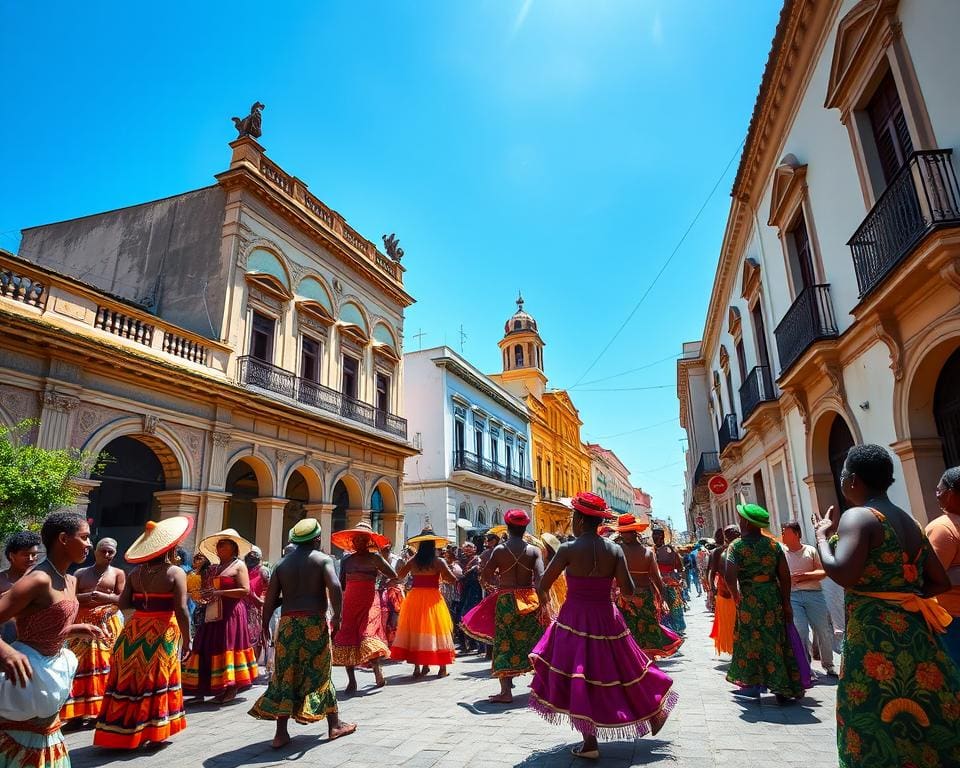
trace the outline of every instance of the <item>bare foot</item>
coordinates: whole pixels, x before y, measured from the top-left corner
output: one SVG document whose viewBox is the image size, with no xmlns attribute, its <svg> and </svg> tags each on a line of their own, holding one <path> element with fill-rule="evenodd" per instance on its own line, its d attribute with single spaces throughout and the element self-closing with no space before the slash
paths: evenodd
<svg viewBox="0 0 960 768">
<path fill-rule="evenodd" d="M 357 730 L 357 724 L 353 724 L 340 722 L 337 726 L 331 729 L 328 734 L 330 742 L 338 738 L 352 734 Z"/>
<path fill-rule="evenodd" d="M 492 695 L 487 698 L 490 703 L 504 704 L 508 704 L 513 702 L 513 697 L 509 694 L 505 694 L 501 693 L 501 694 Z"/>
<path fill-rule="evenodd" d="M 439 678 L 443 678 L 449 676 L 449 674 L 445 669 L 441 669 L 437 674 L 438 679 Z"/>
<path fill-rule="evenodd" d="M 381 688 L 386 685 L 386 681 L 382 673 L 378 670 L 375 676 L 375 688 Z"/>
<path fill-rule="evenodd" d="M 274 738 L 271 743 L 271 747 L 274 749 L 279 749 L 287 745 L 291 740 L 291 736 L 287 733 L 282 734 L 277 734 Z"/>
<path fill-rule="evenodd" d="M 355 693 L 358 688 L 356 681 L 351 681 L 345 689 L 344 693 Z"/>
</svg>

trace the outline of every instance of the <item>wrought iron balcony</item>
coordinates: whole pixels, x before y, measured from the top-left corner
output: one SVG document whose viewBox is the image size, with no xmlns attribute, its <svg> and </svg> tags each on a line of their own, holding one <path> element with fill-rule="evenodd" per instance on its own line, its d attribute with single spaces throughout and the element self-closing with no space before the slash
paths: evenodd
<svg viewBox="0 0 960 768">
<path fill-rule="evenodd" d="M 736 414 L 727 414 L 723 419 L 718 435 L 718 442 L 720 454 L 730 443 L 738 441 L 740 437 L 737 423 Z"/>
<path fill-rule="evenodd" d="M 711 475 L 720 474 L 721 470 L 718 453 L 714 451 L 702 453 L 694 473 L 694 486 L 698 486 L 704 478 Z"/>
<path fill-rule="evenodd" d="M 777 398 L 772 381 L 772 376 L 769 366 L 756 366 L 750 372 L 739 389 L 740 403 L 744 421 L 746 421 L 758 406 L 764 402 L 775 402 Z"/>
<path fill-rule="evenodd" d="M 780 372 L 782 376 L 814 342 L 824 339 L 835 338 L 838 334 L 829 291 L 829 283 L 806 287 L 797 297 L 775 330 L 780 364 Z"/>
<path fill-rule="evenodd" d="M 877 287 L 892 270 L 911 253 L 924 236 L 936 229 L 948 226 L 960 226 L 960 191 L 951 159 L 952 149 L 915 152 L 895 176 L 849 241 L 861 298 Z"/>
<path fill-rule="evenodd" d="M 238 383 L 259 388 L 296 401 L 304 405 L 334 414 L 355 422 L 362 423 L 405 439 L 407 435 L 407 420 L 382 410 L 330 388 L 297 376 L 291 372 L 252 357 L 246 356 L 238 359 Z"/>
<path fill-rule="evenodd" d="M 531 491 L 535 491 L 535 484 L 532 479 L 523 477 L 518 473 L 488 459 L 470 452 L 453 450 L 453 469 L 470 471 L 479 474 Z"/>
</svg>

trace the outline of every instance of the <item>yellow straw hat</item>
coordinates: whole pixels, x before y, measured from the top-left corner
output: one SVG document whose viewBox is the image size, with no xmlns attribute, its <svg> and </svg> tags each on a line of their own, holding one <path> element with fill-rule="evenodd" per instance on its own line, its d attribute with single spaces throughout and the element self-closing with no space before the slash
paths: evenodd
<svg viewBox="0 0 960 768">
<path fill-rule="evenodd" d="M 228 528 L 210 536 L 205 537 L 200 543 L 199 548 L 200 552 L 213 562 L 213 558 L 218 558 L 216 551 L 216 544 L 222 540 L 228 540 L 232 541 L 237 545 L 238 551 L 238 557 L 242 559 L 250 552 L 253 544 L 244 538 L 233 528 Z"/>
<path fill-rule="evenodd" d="M 556 553 L 559 549 L 561 545 L 560 541 L 554 534 L 547 532 L 541 533 L 541 538 L 542 542 Z"/>
<path fill-rule="evenodd" d="M 436 535 L 431 528 L 424 528 L 419 535 L 410 539 L 405 543 L 409 546 L 414 546 L 423 542 L 432 541 L 438 546 L 446 546 L 449 542 L 446 537 Z"/>
<path fill-rule="evenodd" d="M 193 526 L 194 522 L 193 518 L 179 515 L 159 521 L 148 521 L 143 532 L 126 551 L 125 556 L 126 561 L 132 563 L 140 563 L 148 561 L 167 552 L 175 547 L 186 538 Z"/>
</svg>

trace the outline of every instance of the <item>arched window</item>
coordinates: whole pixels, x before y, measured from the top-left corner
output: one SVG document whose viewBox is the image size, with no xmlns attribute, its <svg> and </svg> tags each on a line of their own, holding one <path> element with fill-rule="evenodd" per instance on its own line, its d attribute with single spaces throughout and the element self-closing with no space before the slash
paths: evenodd
<svg viewBox="0 0 960 768">
<path fill-rule="evenodd" d="M 370 506 L 371 510 L 371 527 L 378 533 L 383 533 L 383 518 L 384 504 L 382 495 L 378 487 L 373 492 L 371 496 Z"/>
<path fill-rule="evenodd" d="M 518 367 L 522 367 L 524 364 L 524 357 L 523 348 L 521 344 L 516 344 L 514 348 L 515 360 L 515 365 Z"/>
<path fill-rule="evenodd" d="M 479 506 L 477 513 L 477 522 L 479 526 L 484 526 L 487 524 L 486 519 L 486 508 L 483 506 Z"/>
</svg>

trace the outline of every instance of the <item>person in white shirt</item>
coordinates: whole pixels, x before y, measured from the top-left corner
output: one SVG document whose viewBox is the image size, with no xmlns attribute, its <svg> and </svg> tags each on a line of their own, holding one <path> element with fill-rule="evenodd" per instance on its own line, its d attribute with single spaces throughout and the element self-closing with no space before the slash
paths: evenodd
<svg viewBox="0 0 960 768">
<path fill-rule="evenodd" d="M 782 540 L 786 558 L 791 574 L 792 587 L 791 602 L 795 626 L 805 646 L 809 659 L 811 650 L 810 630 L 812 630 L 821 654 L 821 663 L 826 674 L 832 677 L 836 676 L 833 658 L 833 630 L 827 605 L 820 584 L 826 575 L 816 549 L 801 542 L 801 525 L 794 520 L 783 525 Z"/>
</svg>

